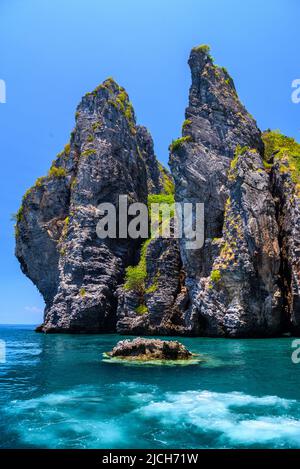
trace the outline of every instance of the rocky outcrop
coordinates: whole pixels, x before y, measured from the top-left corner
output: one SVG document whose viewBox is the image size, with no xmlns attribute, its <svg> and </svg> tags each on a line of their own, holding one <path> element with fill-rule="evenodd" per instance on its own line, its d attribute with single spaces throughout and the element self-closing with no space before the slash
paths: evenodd
<svg viewBox="0 0 300 469">
<path fill-rule="evenodd" d="M 184 275 L 181 271 L 181 262 L 178 243 L 176 239 L 157 238 L 147 241 L 141 254 L 146 258 L 139 260 L 145 263 L 145 278 L 140 282 L 130 282 L 129 275 L 124 286 L 119 289 L 118 316 L 117 329 L 118 333 L 152 335 L 178 335 L 185 334 L 187 330 L 182 312 L 183 307 L 188 300 L 186 289 L 183 284 Z"/>
<path fill-rule="evenodd" d="M 178 202 L 203 202 L 205 207 L 205 239 L 209 240 L 222 235 L 225 202 L 228 196 L 228 181 L 227 174 L 231 160 L 234 156 L 237 146 L 248 146 L 262 152 L 263 144 L 256 123 L 239 101 L 233 82 L 225 69 L 214 65 L 206 45 L 192 50 L 189 60 L 189 64 L 191 68 L 192 81 L 189 98 L 189 105 L 186 110 L 183 126 L 183 136 L 170 145 L 170 165 L 175 182 L 175 197 Z M 181 245 L 181 252 L 188 277 L 194 278 L 204 276 L 209 272 L 211 266 L 204 261 L 212 246 L 209 242 L 203 251 L 195 253 L 187 250 L 184 239 Z"/>
<path fill-rule="evenodd" d="M 149 194 L 157 194 L 169 192 L 173 192 L 173 182 L 170 174 L 157 160 L 154 151 L 154 146 L 152 138 L 148 130 L 143 126 L 137 126 L 137 142 L 140 153 L 144 160 L 146 165 L 147 177 L 147 186 Z"/>
<path fill-rule="evenodd" d="M 275 214 L 275 204 L 271 194 L 269 176 L 265 171 L 261 157 L 256 150 L 250 150 L 244 149 L 232 160 L 229 175 L 229 196 L 226 202 L 222 237 L 214 241 L 218 246 L 220 252 L 213 262 L 212 269 L 209 277 L 201 279 L 199 293 L 195 300 L 195 306 L 202 322 L 202 332 L 206 335 L 237 337 L 273 336 L 281 331 L 281 315 L 282 309 L 281 292 L 279 283 L 280 253 L 278 242 L 278 229 Z"/>
<path fill-rule="evenodd" d="M 183 137 L 172 143 L 170 150 L 170 164 L 175 183 L 175 199 L 180 202 L 203 202 L 205 209 L 205 244 L 201 250 L 188 250 L 184 238 L 180 243 L 181 254 L 186 277 L 186 283 L 190 297 L 189 308 L 185 314 L 193 319 L 193 330 L 198 334 L 218 335 L 231 334 L 216 317 L 222 316 L 230 302 L 229 297 L 218 303 L 219 310 L 215 307 L 206 306 L 198 299 L 204 296 L 209 303 L 209 294 L 205 291 L 210 288 L 209 280 L 226 234 L 225 206 L 230 194 L 229 168 L 237 149 L 246 147 L 255 150 L 257 156 L 263 153 L 263 144 L 260 132 L 254 121 L 239 100 L 232 80 L 226 70 L 215 65 L 206 46 L 201 46 L 192 50 L 189 61 L 192 75 L 192 84 L 190 90 L 189 105 L 186 111 L 186 119 L 183 126 Z M 239 305 L 239 312 L 232 312 L 238 316 L 256 308 L 246 305 Z M 237 326 L 232 329 L 235 335 L 244 335 L 243 329 Z M 260 277 L 257 272 L 256 278 L 258 291 L 265 287 L 259 281 Z M 265 182 L 267 192 L 268 178 L 265 174 Z M 276 222 L 273 218 L 274 227 L 276 233 Z M 265 167 L 260 167 L 262 174 Z"/>
<path fill-rule="evenodd" d="M 181 137 L 170 144 L 170 165 L 172 176 L 157 162 L 151 136 L 145 127 L 136 125 L 133 109 L 125 90 L 109 79 L 82 99 L 76 114 L 76 124 L 69 143 L 54 162 L 47 176 L 39 179 L 25 195 L 16 223 L 16 253 L 23 271 L 35 284 L 46 300 L 45 320 L 40 330 L 47 332 L 104 332 L 115 331 L 124 334 L 163 335 L 195 335 L 237 337 L 275 336 L 287 331 L 300 335 L 300 245 L 299 166 L 300 144 L 275 132 L 267 132 L 262 136 L 255 121 L 240 102 L 233 82 L 226 69 L 215 65 L 206 45 L 193 48 L 189 59 L 192 81 Z M 128 202 L 157 203 L 164 203 L 169 209 L 170 237 L 152 236 L 145 240 L 125 238 L 117 233 L 115 239 L 100 239 L 95 231 L 100 215 L 98 207 L 101 202 L 119 204 L 119 195 L 128 195 Z M 204 203 L 204 246 L 191 250 L 187 238 L 174 238 L 174 202 Z M 164 220 L 160 219 L 157 227 L 164 228 Z"/>
<path fill-rule="evenodd" d="M 271 180 L 271 188 L 276 206 L 276 215 L 279 228 L 279 243 L 281 255 L 280 279 L 283 298 L 283 319 L 282 330 L 291 332 L 296 335 L 300 335 L 300 170 L 299 164 L 300 152 L 300 145 L 293 139 L 282 135 L 278 132 L 271 132 L 269 131 L 264 133 L 263 138 L 265 144 L 266 154 L 266 163 Z"/>
<path fill-rule="evenodd" d="M 127 340 L 118 342 L 111 352 L 106 353 L 110 357 L 117 357 L 125 359 L 131 359 L 148 361 L 149 360 L 189 360 L 193 355 L 184 345 L 177 341 L 165 341 L 157 339 L 151 339 L 137 338 L 131 341 Z"/>
<path fill-rule="evenodd" d="M 59 272 L 58 268 L 59 260 L 59 255 L 58 244 L 68 212 L 70 193 L 70 183 L 65 177 L 49 178 L 38 179 L 34 187 L 24 195 L 22 205 L 17 215 L 16 232 L 16 254 L 21 266 L 22 271 L 27 275 L 38 288 L 45 301 L 46 308 L 50 307 L 59 287 Z"/>
<path fill-rule="evenodd" d="M 278 201 L 278 221 L 280 228 L 280 240 L 282 259 L 281 274 L 283 294 L 284 294 L 284 329 L 290 331 L 294 334 L 300 335 L 300 198 L 295 191 L 295 185 L 288 174 L 281 174 L 278 170 L 280 165 L 276 164 L 273 171 L 274 193 L 278 195 L 277 203 Z"/>
<path fill-rule="evenodd" d="M 152 189 L 157 183 L 160 187 L 170 179 L 166 171 L 161 171 L 153 152 L 153 144 L 149 133 L 143 128 L 136 126 L 133 108 L 124 89 L 118 86 L 112 79 L 108 79 L 93 92 L 83 98 L 76 112 L 76 126 L 72 134 L 70 142 L 54 162 L 47 177 L 39 179 L 33 188 L 28 191 L 17 216 L 16 237 L 16 253 L 24 272 L 37 286 L 44 297 L 46 303 L 45 320 L 41 330 L 48 332 L 102 332 L 115 330 L 117 305 L 116 290 L 123 280 L 124 268 L 135 261 L 141 241 L 129 239 L 99 239 L 95 229 L 101 215 L 97 207 L 102 202 L 112 202 L 117 208 L 119 195 L 128 195 L 128 203 L 147 201 L 148 189 Z"/>
</svg>

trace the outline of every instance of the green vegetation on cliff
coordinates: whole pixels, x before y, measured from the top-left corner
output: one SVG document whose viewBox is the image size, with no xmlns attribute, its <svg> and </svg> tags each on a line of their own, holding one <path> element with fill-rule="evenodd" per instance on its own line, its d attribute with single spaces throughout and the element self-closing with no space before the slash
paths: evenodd
<svg viewBox="0 0 300 469">
<path fill-rule="evenodd" d="M 147 265 L 146 260 L 147 250 L 152 238 L 150 237 L 145 240 L 141 247 L 140 254 L 140 258 L 138 264 L 135 266 L 130 266 L 126 268 L 125 277 L 125 282 L 124 286 L 125 290 L 134 290 L 142 294 L 146 293 L 150 293 L 154 291 L 157 287 L 157 277 L 153 284 L 145 292 L 145 284 L 147 277 Z M 171 219 L 174 215 L 174 209 L 172 206 L 174 203 L 174 195 L 162 193 L 163 194 L 150 194 L 148 197 L 148 210 L 150 216 L 151 210 L 151 204 L 157 203 L 158 204 L 165 204 L 171 206 L 170 215 Z M 159 216 L 159 223 L 163 222 L 162 221 L 162 215 L 160 211 Z"/>
<path fill-rule="evenodd" d="M 263 133 L 263 140 L 265 147 L 265 158 L 266 164 L 270 164 L 269 162 L 272 157 L 275 157 L 275 161 L 279 161 L 280 165 L 280 172 L 290 172 L 292 180 L 296 185 L 297 191 L 300 191 L 300 144 L 290 137 L 288 137 L 280 133 L 277 129 L 276 131 L 267 131 Z"/>
<path fill-rule="evenodd" d="M 162 165 L 161 163 L 158 163 L 159 170 L 161 174 L 161 176 L 163 180 L 163 189 L 165 193 L 169 195 L 175 193 L 175 187 L 173 179 L 171 176 Z"/>
<path fill-rule="evenodd" d="M 185 119 L 182 125 L 182 131 L 192 123 L 191 119 Z"/>
<path fill-rule="evenodd" d="M 48 173 L 48 177 L 57 178 L 61 178 L 66 176 L 66 174 L 67 174 L 65 169 L 61 167 L 52 166 L 49 171 Z"/>
<path fill-rule="evenodd" d="M 210 54 L 210 46 L 206 44 L 202 44 L 197 46 L 196 46 L 191 49 L 195 52 L 198 52 L 206 54 L 213 62 L 213 59 L 211 55 Z"/>
<path fill-rule="evenodd" d="M 232 160 L 231 159 L 230 167 L 228 175 L 229 180 L 231 181 L 235 179 L 236 177 L 236 170 L 239 157 L 243 155 L 249 150 L 251 150 L 247 147 L 242 147 L 239 145 L 238 145 L 235 150 L 234 156 Z"/>
<path fill-rule="evenodd" d="M 124 286 L 125 290 L 134 290 L 143 293 L 145 288 L 145 281 L 147 276 L 146 261 L 147 248 L 152 238 L 150 238 L 143 242 L 140 253 L 140 260 L 136 266 L 130 266 L 126 268 L 125 279 L 125 284 Z"/>
<path fill-rule="evenodd" d="M 188 136 L 181 137 L 177 139 L 172 141 L 171 145 L 169 147 L 170 151 L 173 152 L 174 152 L 179 149 L 182 145 L 184 143 L 192 141 L 192 137 L 188 135 Z"/>
<path fill-rule="evenodd" d="M 93 155 L 97 154 L 96 150 L 94 149 L 88 149 L 82 152 L 82 156 L 87 157 L 91 155 Z"/>
<path fill-rule="evenodd" d="M 110 92 L 111 98 L 107 102 L 122 112 L 126 119 L 128 123 L 129 129 L 134 136 L 136 134 L 135 121 L 134 110 L 132 104 L 129 99 L 128 95 L 124 88 L 120 86 L 115 82 L 113 78 L 109 78 L 97 89 L 101 88 L 105 88 Z"/>
<path fill-rule="evenodd" d="M 210 277 L 213 282 L 216 283 L 221 279 L 221 275 L 220 270 L 212 270 Z"/>
<path fill-rule="evenodd" d="M 173 193 L 161 193 L 159 194 L 150 194 L 148 197 L 148 207 L 150 210 L 152 204 L 156 203 L 157 204 L 166 204 L 170 205 L 174 203 L 174 197 Z"/>
<path fill-rule="evenodd" d="M 144 304 L 142 304 L 138 306 L 135 310 L 136 313 L 140 315 L 146 314 L 148 311 L 147 306 Z"/>
</svg>

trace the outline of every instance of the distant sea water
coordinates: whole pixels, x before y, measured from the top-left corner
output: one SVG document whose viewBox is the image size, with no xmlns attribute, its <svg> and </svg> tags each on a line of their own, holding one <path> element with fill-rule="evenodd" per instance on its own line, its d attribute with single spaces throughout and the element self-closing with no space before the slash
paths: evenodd
<svg viewBox="0 0 300 469">
<path fill-rule="evenodd" d="M 205 363 L 182 367 L 172 366 L 136 366 L 102 361 L 102 353 L 111 349 L 121 337 L 117 335 L 51 335 L 37 334 L 30 326 L 0 326 L 0 339 L 6 342 L 6 363 L 0 364 L 0 448 L 240 448 L 300 448 L 300 366 L 291 362 L 291 339 L 239 340 L 196 338 L 179 338 L 191 351 L 205 355 Z"/>
</svg>

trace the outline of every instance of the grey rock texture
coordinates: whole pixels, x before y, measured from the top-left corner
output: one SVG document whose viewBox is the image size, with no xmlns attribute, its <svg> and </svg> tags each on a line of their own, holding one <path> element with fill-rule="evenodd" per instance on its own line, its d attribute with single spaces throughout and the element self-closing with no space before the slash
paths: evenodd
<svg viewBox="0 0 300 469">
<path fill-rule="evenodd" d="M 265 132 L 264 135 L 267 157 L 269 158 L 269 172 L 271 180 L 271 188 L 276 206 L 276 213 L 279 230 L 279 243 L 281 254 L 281 265 L 280 272 L 281 288 L 283 295 L 283 330 L 290 331 L 296 335 L 300 335 L 300 189 L 299 166 L 297 170 L 297 161 L 300 157 L 300 145 L 296 143 L 293 139 L 286 137 L 275 132 Z"/>
<path fill-rule="evenodd" d="M 111 352 L 108 352 L 107 356 L 114 357 L 129 358 L 139 360 L 182 360 L 189 359 L 193 356 L 184 345 L 177 341 L 165 341 L 157 339 L 145 339 L 139 337 L 131 341 L 127 340 L 118 342 Z"/>
<path fill-rule="evenodd" d="M 225 202 L 228 196 L 227 181 L 227 172 L 232 158 L 238 145 L 263 150 L 263 145 L 259 131 L 254 120 L 248 113 L 238 99 L 234 85 L 226 70 L 215 65 L 206 49 L 201 47 L 192 50 L 189 61 L 192 77 L 192 84 L 190 89 L 189 104 L 185 114 L 186 119 L 183 126 L 183 138 L 178 141 L 177 145 L 171 144 L 170 165 L 176 186 L 175 196 L 177 201 L 202 201 L 205 205 L 205 239 L 214 238 L 222 232 Z M 202 260 L 193 255 L 191 260 L 182 245 L 183 258 L 187 257 L 189 275 L 194 276 L 201 276 Z"/>
<path fill-rule="evenodd" d="M 281 328 L 282 296 L 279 284 L 280 258 L 280 252 L 278 242 L 278 228 L 276 218 L 275 204 L 270 189 L 269 177 L 264 168 L 261 156 L 254 150 L 245 150 L 232 161 L 228 179 L 230 180 L 229 195 L 226 204 L 223 229 L 223 236 L 215 241 L 219 245 L 220 253 L 214 260 L 210 277 L 201 279 L 201 289 L 195 301 L 195 306 L 201 318 L 203 333 L 208 335 L 238 337 L 272 336 L 280 333 Z"/>
<path fill-rule="evenodd" d="M 278 221 L 280 228 L 280 241 L 282 252 L 282 286 L 284 294 L 285 304 L 285 319 L 287 329 L 292 331 L 295 335 L 300 335 L 300 199 L 295 192 L 295 186 L 292 182 L 288 174 L 280 174 L 276 165 L 273 172 L 274 190 L 275 194 L 278 195 Z"/>
<path fill-rule="evenodd" d="M 178 241 L 174 239 L 157 238 L 150 241 L 148 245 L 145 258 L 147 275 L 144 284 L 137 288 L 127 289 L 126 285 L 119 289 L 118 316 L 117 329 L 118 333 L 152 335 L 179 335 L 187 333 L 187 329 L 182 312 L 183 307 L 189 299 L 184 284 L 184 275 L 181 271 L 181 262 L 179 250 Z"/>
<path fill-rule="evenodd" d="M 76 125 L 65 151 L 55 160 L 47 177 L 39 180 L 27 193 L 18 216 L 16 244 L 16 253 L 24 272 L 38 287 L 46 301 L 45 321 L 40 330 L 48 332 L 95 332 L 114 331 L 116 326 L 117 288 L 123 280 L 124 268 L 135 261 L 141 241 L 128 239 L 98 239 L 95 227 L 100 218 L 97 207 L 102 202 L 113 202 L 117 207 L 119 194 L 128 194 L 128 203 L 147 201 L 148 189 L 157 183 L 163 184 L 164 175 L 160 176 L 159 165 L 154 155 L 151 137 L 145 129 L 136 126 L 134 112 L 126 92 L 109 78 L 93 92 L 83 98 L 76 112 Z"/>
<path fill-rule="evenodd" d="M 186 275 L 186 285 L 189 291 L 190 298 L 189 307 L 185 314 L 190 318 L 190 327 L 197 334 L 203 331 L 203 319 L 195 309 L 195 300 L 203 289 L 203 281 L 210 276 L 214 260 L 218 253 L 218 247 L 213 240 L 222 237 L 224 220 L 225 204 L 229 194 L 228 173 L 231 161 L 234 156 L 236 148 L 245 146 L 255 149 L 259 152 L 263 152 L 263 144 L 259 130 L 254 121 L 239 100 L 232 80 L 225 69 L 214 65 L 207 46 L 192 49 L 189 61 L 192 78 L 188 105 L 185 115 L 186 119 L 183 126 L 183 137 L 173 143 L 170 147 L 170 166 L 175 182 L 175 199 L 179 202 L 204 203 L 205 211 L 205 246 L 199 250 L 188 250 L 184 239 L 179 243 L 183 265 Z"/>
<path fill-rule="evenodd" d="M 157 160 L 154 151 L 154 147 L 152 138 L 148 130 L 143 126 L 137 126 L 137 141 L 140 152 L 145 161 L 146 165 L 147 175 L 147 186 L 149 194 L 159 194 L 172 189 L 173 182 L 170 174 Z"/>
<path fill-rule="evenodd" d="M 300 168 L 299 164 L 300 146 L 294 140 L 274 132 L 261 133 L 252 117 L 239 100 L 233 81 L 225 69 L 214 64 L 206 45 L 193 48 L 189 59 L 192 81 L 181 137 L 170 144 L 170 165 L 172 177 L 156 160 L 151 136 L 145 127 L 136 124 L 133 108 L 125 90 L 109 79 L 82 99 L 76 114 L 76 124 L 69 143 L 54 162 L 47 176 L 39 179 L 25 195 L 17 216 L 16 233 L 16 253 L 24 273 L 32 280 L 44 297 L 46 305 L 44 322 L 40 330 L 46 332 L 105 332 L 116 331 L 122 334 L 165 335 L 195 335 L 233 337 L 268 337 L 290 332 L 300 336 Z M 117 207 L 119 194 L 128 194 L 128 203 L 161 201 L 171 205 L 174 200 L 174 182 L 176 202 L 204 203 L 204 246 L 200 249 L 188 249 L 187 240 L 161 237 L 146 240 L 121 238 L 101 240 L 96 236 L 96 225 L 99 220 L 98 204 L 111 201 Z"/>
<path fill-rule="evenodd" d="M 17 215 L 16 238 L 16 254 L 21 265 L 22 270 L 33 282 L 37 286 L 45 301 L 46 307 L 50 306 L 59 286 L 59 273 L 58 269 L 59 257 L 59 252 L 57 247 L 63 228 L 65 219 L 68 213 L 68 207 L 70 195 L 70 183 L 66 177 L 53 179 L 52 177 L 39 179 L 34 187 L 24 195 L 22 205 Z"/>
</svg>

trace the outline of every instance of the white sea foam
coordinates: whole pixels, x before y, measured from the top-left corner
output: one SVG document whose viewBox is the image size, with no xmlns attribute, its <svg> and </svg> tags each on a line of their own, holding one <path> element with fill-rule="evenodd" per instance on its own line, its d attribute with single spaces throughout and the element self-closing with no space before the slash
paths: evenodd
<svg viewBox="0 0 300 469">
<path fill-rule="evenodd" d="M 104 395 L 99 395 L 99 390 L 91 386 L 79 386 L 64 392 L 48 394 L 34 399 L 13 401 L 8 413 L 18 415 L 18 423 L 14 429 L 18 432 L 23 443 L 33 445 L 38 447 L 55 448 L 65 447 L 84 448 L 113 447 L 124 444 L 124 427 L 115 422 L 113 418 L 107 419 L 104 415 L 105 408 L 109 408 L 109 398 Z"/>
<path fill-rule="evenodd" d="M 237 392 L 223 393 L 207 391 L 191 391 L 172 393 L 163 393 L 155 386 L 124 382 L 100 387 L 92 386 L 79 386 L 66 391 L 44 395 L 34 399 L 13 401 L 8 414 L 17 414 L 17 423 L 12 430 L 18 433 L 23 443 L 41 447 L 72 447 L 76 448 L 127 447 L 150 447 L 160 442 L 162 446 L 199 447 L 300 447 L 300 406 L 298 401 L 285 399 L 275 396 L 257 397 Z"/>
<path fill-rule="evenodd" d="M 293 415 L 297 402 L 280 398 L 276 396 L 257 397 L 234 392 L 230 393 L 220 393 L 205 391 L 198 392 L 194 391 L 166 394 L 164 400 L 150 403 L 138 410 L 142 417 L 148 419 L 157 419 L 163 427 L 176 426 L 177 430 L 188 426 L 191 430 L 199 434 L 199 443 L 201 447 L 201 434 L 210 432 L 215 433 L 217 441 L 216 446 L 228 446 L 233 447 L 243 445 L 263 445 L 273 442 L 275 446 L 287 445 L 300 447 L 300 423 L 299 406 L 297 415 Z M 265 415 L 261 415 L 263 410 Z M 279 411 L 282 415 L 278 416 Z"/>
</svg>

